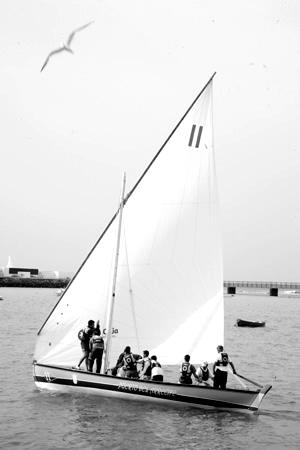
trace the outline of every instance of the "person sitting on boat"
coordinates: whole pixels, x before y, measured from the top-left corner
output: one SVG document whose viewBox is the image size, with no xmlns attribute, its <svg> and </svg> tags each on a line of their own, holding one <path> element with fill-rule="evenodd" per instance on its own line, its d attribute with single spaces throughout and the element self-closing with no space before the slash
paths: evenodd
<svg viewBox="0 0 300 450">
<path fill-rule="evenodd" d="M 123 370 L 120 369 L 123 367 L 123 360 L 125 353 L 125 351 L 127 347 L 126 346 L 124 350 L 119 356 L 117 362 L 115 366 L 111 368 L 111 374 L 114 376 L 120 376 L 121 372 L 123 377 L 124 374 L 125 376 L 125 371 L 123 375 Z"/>
<path fill-rule="evenodd" d="M 139 372 L 139 378 L 142 380 L 150 380 L 151 378 L 151 361 L 149 356 L 149 352 L 148 350 L 144 350 L 143 353 L 143 357 L 136 362 L 139 364 L 141 364 L 141 368 Z"/>
<path fill-rule="evenodd" d="M 203 362 L 196 371 L 196 372 L 197 377 L 198 375 L 199 383 L 209 386 L 211 386 L 211 384 L 209 380 L 213 380 L 214 378 L 208 366 L 208 362 L 207 361 Z"/>
<path fill-rule="evenodd" d="M 230 365 L 234 375 L 236 372 L 234 365 L 225 351 L 223 346 L 219 345 L 217 348 L 218 355 L 216 360 L 213 366 L 214 380 L 213 387 L 219 389 L 226 389 L 227 380 L 229 368 Z"/>
<path fill-rule="evenodd" d="M 78 338 L 80 339 L 81 343 L 81 347 L 83 355 L 79 362 L 76 369 L 80 369 L 80 367 L 83 361 L 85 361 L 86 367 L 87 371 L 88 369 L 88 358 L 90 349 L 89 344 L 91 336 L 92 337 L 95 330 L 98 329 L 101 335 L 99 322 L 98 320 L 95 328 L 95 324 L 94 320 L 89 320 L 86 328 L 82 329 L 78 332 Z"/>
<path fill-rule="evenodd" d="M 100 373 L 102 364 L 102 359 L 104 348 L 104 341 L 99 329 L 95 329 L 93 333 L 93 336 L 90 338 L 89 345 L 90 352 L 88 358 L 88 369 L 91 373 L 93 370 L 94 361 L 96 360 L 96 373 Z"/>
<path fill-rule="evenodd" d="M 131 351 L 131 347 L 127 346 L 124 351 L 123 361 L 123 365 L 122 367 L 125 372 L 125 378 L 138 378 L 137 365 L 137 360 L 141 358 L 136 357 L 140 355 L 134 355 Z"/>
<path fill-rule="evenodd" d="M 116 376 L 117 375 L 119 370 L 121 369 L 122 377 L 124 373 L 125 378 L 126 377 L 131 378 L 138 378 L 138 374 L 136 365 L 136 361 L 140 359 L 141 359 L 141 355 L 136 354 L 132 354 L 130 346 L 126 346 L 124 350 L 119 356 L 115 367 L 111 370 L 112 375 Z"/>
<path fill-rule="evenodd" d="M 184 355 L 184 360 L 181 365 L 179 383 L 184 384 L 192 384 L 192 374 L 197 381 L 198 381 L 198 379 L 195 366 L 190 363 L 190 355 Z"/>
<path fill-rule="evenodd" d="M 151 380 L 154 381 L 163 381 L 163 370 L 160 363 L 157 360 L 157 359 L 156 355 L 152 355 L 154 356 L 151 356 Z"/>
</svg>

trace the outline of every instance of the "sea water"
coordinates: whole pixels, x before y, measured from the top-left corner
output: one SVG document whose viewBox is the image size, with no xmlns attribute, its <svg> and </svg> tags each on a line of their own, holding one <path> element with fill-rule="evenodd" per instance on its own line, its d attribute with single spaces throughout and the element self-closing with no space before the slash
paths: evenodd
<svg viewBox="0 0 300 450">
<path fill-rule="evenodd" d="M 295 449 L 300 447 L 300 408 L 299 375 L 300 371 L 299 322 L 300 297 L 270 297 L 263 291 L 250 295 L 225 296 L 225 337 L 226 349 L 234 362 L 238 372 L 263 384 L 270 383 L 274 386 L 262 403 L 259 415 L 253 414 L 184 408 L 161 407 L 151 404 L 83 395 L 52 394 L 47 392 L 39 392 L 35 387 L 32 376 L 32 359 L 37 331 L 58 299 L 55 290 L 47 289 L 1 288 L 0 294 L 4 299 L 0 304 L 1 355 L 0 378 L 0 449 L 86 449 L 173 449 L 279 449 Z M 234 326 L 237 318 L 266 321 L 266 328 L 241 328 Z"/>
</svg>

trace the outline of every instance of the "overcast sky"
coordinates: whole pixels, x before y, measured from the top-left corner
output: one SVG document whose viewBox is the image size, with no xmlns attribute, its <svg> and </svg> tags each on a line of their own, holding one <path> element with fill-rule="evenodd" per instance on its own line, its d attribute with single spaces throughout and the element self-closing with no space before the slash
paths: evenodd
<svg viewBox="0 0 300 450">
<path fill-rule="evenodd" d="M 299 281 L 300 232 L 299 66 L 300 2 L 296 0 L 147 0 L 7 0 L 0 3 L 1 57 L 0 82 L 1 157 L 0 188 L 0 266 L 6 265 L 9 254 L 16 266 L 38 267 L 42 270 L 75 271 L 117 208 L 122 172 L 126 169 L 129 188 L 134 183 L 213 72 L 217 72 L 214 82 L 215 144 L 224 246 L 224 279 Z M 75 54 L 64 53 L 54 56 L 41 74 L 40 69 L 49 51 L 59 46 L 73 29 L 92 20 L 96 22 L 75 36 L 72 46 Z"/>
</svg>

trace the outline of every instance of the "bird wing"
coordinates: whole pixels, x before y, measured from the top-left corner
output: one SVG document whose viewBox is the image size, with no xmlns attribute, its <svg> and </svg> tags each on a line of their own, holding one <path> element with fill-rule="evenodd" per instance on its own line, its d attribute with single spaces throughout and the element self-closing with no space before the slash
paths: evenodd
<svg viewBox="0 0 300 450">
<path fill-rule="evenodd" d="M 41 72 L 42 72 L 48 63 L 51 56 L 55 54 L 65 50 L 66 49 L 62 46 L 63 47 L 59 47 L 59 48 L 54 50 L 50 52 L 45 61 L 40 71 Z"/>
<path fill-rule="evenodd" d="M 73 39 L 75 34 L 80 31 L 87 27 L 95 21 L 92 21 L 78 28 L 73 31 L 72 32 L 69 36 L 67 42 L 67 44 L 69 47 Z"/>
</svg>

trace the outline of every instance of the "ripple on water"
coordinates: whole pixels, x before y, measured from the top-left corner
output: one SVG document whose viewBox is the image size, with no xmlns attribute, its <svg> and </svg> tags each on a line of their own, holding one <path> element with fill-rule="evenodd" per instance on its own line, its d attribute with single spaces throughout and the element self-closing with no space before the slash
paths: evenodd
<svg viewBox="0 0 300 450">
<path fill-rule="evenodd" d="M 271 382 L 273 386 L 263 403 L 260 415 L 251 415 L 227 412 L 201 410 L 188 408 L 172 409 L 165 407 L 160 408 L 151 404 L 136 403 L 110 399 L 41 392 L 34 388 L 31 364 L 37 330 L 58 299 L 51 290 L 36 290 L 33 296 L 30 289 L 8 289 L 5 293 L 5 302 L 1 302 L 0 327 L 8 330 L 6 353 L 10 357 L 6 365 L 0 365 L 1 388 L 0 448 L 29 450 L 72 449 L 135 449 L 142 445 L 144 449 L 181 449 L 216 448 L 221 449 L 296 448 L 300 438 L 298 425 L 300 417 L 299 405 L 300 397 L 298 382 L 300 351 L 294 343 L 298 332 L 299 299 L 240 296 L 225 298 L 225 325 L 226 347 L 240 373 L 263 384 Z M 265 329 L 245 329 L 233 326 L 238 317 L 268 321 Z M 16 335 L 16 328 L 21 334 Z"/>
</svg>

